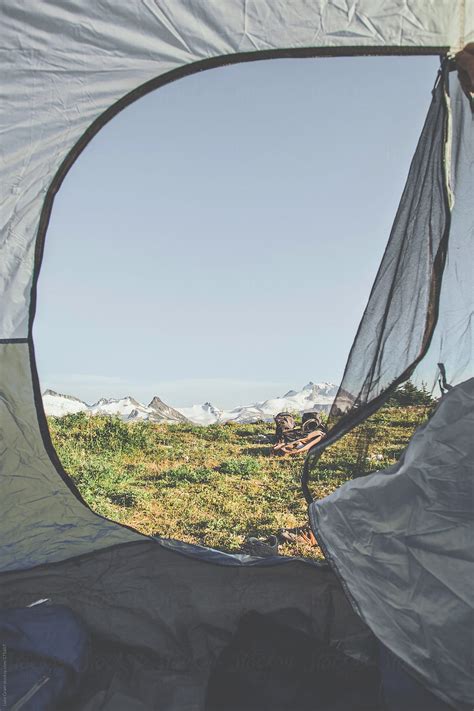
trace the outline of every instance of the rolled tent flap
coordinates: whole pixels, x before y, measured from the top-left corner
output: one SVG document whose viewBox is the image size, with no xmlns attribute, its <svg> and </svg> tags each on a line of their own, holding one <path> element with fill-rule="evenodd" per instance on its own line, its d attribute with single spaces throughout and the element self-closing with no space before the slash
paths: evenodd
<svg viewBox="0 0 474 711">
<path fill-rule="evenodd" d="M 444 396 L 431 420 L 418 429 L 398 463 L 389 469 L 350 481 L 331 495 L 310 505 L 310 519 L 314 532 L 359 614 L 382 643 L 392 651 L 430 690 L 457 708 L 471 708 L 474 695 L 472 630 L 474 623 L 473 581 L 474 577 L 474 523 L 472 513 L 474 490 L 474 377 L 451 390 Z"/>
</svg>

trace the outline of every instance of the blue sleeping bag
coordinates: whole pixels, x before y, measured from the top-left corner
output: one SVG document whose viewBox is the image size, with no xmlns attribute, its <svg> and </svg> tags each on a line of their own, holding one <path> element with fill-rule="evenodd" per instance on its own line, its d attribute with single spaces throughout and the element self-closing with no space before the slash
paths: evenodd
<svg viewBox="0 0 474 711">
<path fill-rule="evenodd" d="M 79 679 L 87 664 L 87 635 L 85 627 L 72 611 L 65 606 L 48 604 L 39 604 L 25 608 L 13 608 L 0 610 L 0 641 L 2 656 L 2 677 L 0 686 L 2 690 L 1 706 L 11 711 L 50 711 L 77 691 Z"/>
</svg>

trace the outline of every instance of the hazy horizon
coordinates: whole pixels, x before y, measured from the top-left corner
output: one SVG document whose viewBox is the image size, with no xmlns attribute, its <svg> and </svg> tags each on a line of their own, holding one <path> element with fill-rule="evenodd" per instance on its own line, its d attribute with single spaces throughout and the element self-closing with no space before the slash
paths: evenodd
<svg viewBox="0 0 474 711">
<path fill-rule="evenodd" d="M 156 395 L 177 408 L 207 401 L 226 409 L 300 389 L 309 381 L 339 383 L 350 348 L 382 256 L 429 103 L 438 64 L 436 57 L 368 57 L 358 58 L 276 60 L 218 68 L 182 79 L 158 90 L 127 108 L 102 129 L 75 163 L 56 197 L 46 240 L 34 332 L 41 386 L 93 403 L 101 397 L 130 396 L 147 403 Z"/>
</svg>

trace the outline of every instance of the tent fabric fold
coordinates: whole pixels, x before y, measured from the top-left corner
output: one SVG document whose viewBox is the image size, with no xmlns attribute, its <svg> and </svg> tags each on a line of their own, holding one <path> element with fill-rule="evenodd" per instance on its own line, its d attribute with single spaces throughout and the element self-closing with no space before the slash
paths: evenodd
<svg viewBox="0 0 474 711">
<path fill-rule="evenodd" d="M 430 421 L 418 429 L 398 463 L 389 469 L 347 482 L 334 493 L 310 506 L 310 519 L 316 536 L 362 618 L 388 648 L 435 693 L 460 709 L 467 708 L 474 697 L 472 666 L 474 659 L 471 631 L 474 625 L 474 601 L 472 593 L 474 574 L 474 519 L 472 514 L 474 498 L 474 377 L 447 392 Z"/>
</svg>

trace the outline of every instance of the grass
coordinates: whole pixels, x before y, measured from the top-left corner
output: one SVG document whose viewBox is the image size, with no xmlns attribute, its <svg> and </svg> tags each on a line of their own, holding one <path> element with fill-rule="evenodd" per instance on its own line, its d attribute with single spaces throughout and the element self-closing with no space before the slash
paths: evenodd
<svg viewBox="0 0 474 711">
<path fill-rule="evenodd" d="M 144 422 L 126 424 L 115 418 L 77 415 L 49 419 L 50 432 L 61 461 L 89 505 L 100 514 L 134 527 L 146 534 L 180 539 L 229 551 L 238 551 L 246 535 L 266 536 L 283 528 L 306 524 L 307 512 L 299 482 L 303 457 L 279 458 L 271 454 L 272 423 L 214 425 L 203 427 L 187 424 L 160 425 Z M 426 407 L 386 407 L 326 451 L 312 480 L 311 487 L 315 497 L 324 497 L 361 470 L 368 472 L 394 464 L 416 428 L 427 415 Z M 321 557 L 321 550 L 300 544 L 287 544 L 280 549 L 283 554 Z M 364 443 L 368 434 L 371 440 L 368 448 Z"/>
</svg>

